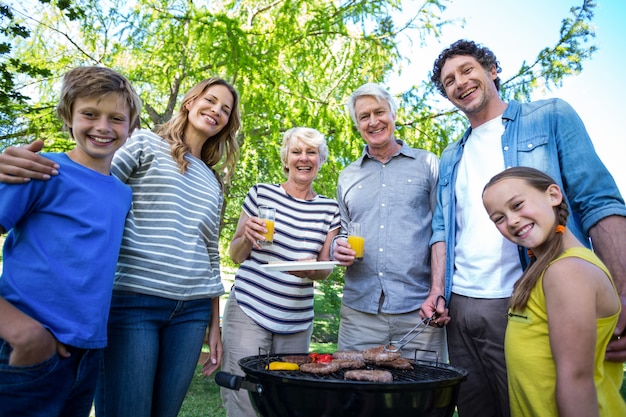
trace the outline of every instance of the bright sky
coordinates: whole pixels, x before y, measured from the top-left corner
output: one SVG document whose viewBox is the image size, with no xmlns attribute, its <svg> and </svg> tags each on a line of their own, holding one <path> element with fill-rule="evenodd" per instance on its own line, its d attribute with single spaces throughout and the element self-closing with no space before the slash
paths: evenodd
<svg viewBox="0 0 626 417">
<path fill-rule="evenodd" d="M 399 93 L 406 85 L 417 84 L 422 80 L 427 80 L 434 61 L 442 49 L 461 38 L 473 40 L 490 48 L 496 55 L 502 68 L 501 79 L 505 80 L 511 77 L 524 60 L 528 63 L 533 62 L 540 50 L 557 42 L 562 19 L 569 15 L 569 8 L 582 4 L 582 0 L 453 0 L 442 15 L 447 19 L 466 18 L 465 26 L 449 26 L 443 29 L 443 35 L 439 41 L 429 40 L 426 47 L 405 44 L 403 48 L 413 61 L 410 67 L 404 68 L 399 82 L 391 82 L 390 87 L 392 93 Z M 617 182 L 622 194 L 626 198 L 626 111 L 624 106 L 626 55 L 623 43 L 626 38 L 626 0 L 597 0 L 593 22 L 596 27 L 595 42 L 599 49 L 590 60 L 583 63 L 583 71 L 579 76 L 566 78 L 562 88 L 537 94 L 533 99 L 558 97 L 568 101 L 580 115 L 587 128 L 597 152 Z M 422 1 L 403 0 L 407 10 Z"/>
</svg>

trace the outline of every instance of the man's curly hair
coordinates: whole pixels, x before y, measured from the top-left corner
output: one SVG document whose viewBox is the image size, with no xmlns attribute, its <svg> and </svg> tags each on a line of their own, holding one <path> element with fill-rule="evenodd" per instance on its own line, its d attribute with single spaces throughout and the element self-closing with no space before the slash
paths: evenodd
<svg viewBox="0 0 626 417">
<path fill-rule="evenodd" d="M 462 39 L 455 42 L 442 52 L 434 62 L 431 80 L 435 85 L 440 93 L 447 98 L 446 92 L 441 80 L 441 72 L 443 67 L 448 59 L 460 55 L 465 55 L 474 57 L 486 70 L 490 70 L 494 65 L 498 74 L 502 71 L 497 60 L 495 55 L 491 50 L 472 41 Z M 497 90 L 500 91 L 500 79 L 498 76 L 494 81 Z"/>
</svg>

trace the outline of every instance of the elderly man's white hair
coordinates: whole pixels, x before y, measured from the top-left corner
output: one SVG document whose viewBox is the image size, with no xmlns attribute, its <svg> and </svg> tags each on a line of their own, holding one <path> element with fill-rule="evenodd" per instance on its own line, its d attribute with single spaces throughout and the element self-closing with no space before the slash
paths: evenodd
<svg viewBox="0 0 626 417">
<path fill-rule="evenodd" d="M 388 102 L 392 115 L 395 116 L 397 109 L 397 105 L 389 92 L 377 83 L 366 83 L 353 92 L 347 101 L 347 105 L 350 116 L 356 126 L 357 124 L 355 109 L 355 103 L 360 97 L 367 96 L 374 97 L 379 102 L 384 101 Z"/>
</svg>

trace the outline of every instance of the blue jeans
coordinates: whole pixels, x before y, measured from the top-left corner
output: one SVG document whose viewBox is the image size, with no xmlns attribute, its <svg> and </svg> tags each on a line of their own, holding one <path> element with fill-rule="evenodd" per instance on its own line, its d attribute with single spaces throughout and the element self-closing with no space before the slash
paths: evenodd
<svg viewBox="0 0 626 417">
<path fill-rule="evenodd" d="M 108 345 L 105 350 L 96 395 L 96 417 L 176 417 L 184 399 L 194 374 L 211 314 L 211 298 L 188 301 L 179 301 L 158 297 L 114 290 L 108 327 Z"/>
<path fill-rule="evenodd" d="M 71 353 L 70 358 L 61 358 L 56 354 L 40 364 L 26 367 L 8 366 L 9 356 L 12 350 L 8 343 L 0 338 L 0 416 L 22 417 L 88 417 L 92 406 L 102 349 L 88 350 L 68 347 Z"/>
</svg>

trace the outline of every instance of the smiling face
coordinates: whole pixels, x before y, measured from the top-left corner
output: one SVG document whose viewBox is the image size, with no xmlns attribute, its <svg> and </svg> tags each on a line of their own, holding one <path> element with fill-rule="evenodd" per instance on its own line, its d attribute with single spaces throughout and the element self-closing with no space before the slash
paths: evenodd
<svg viewBox="0 0 626 417">
<path fill-rule="evenodd" d="M 375 154 L 389 147 L 393 147 L 396 143 L 394 139 L 395 123 L 396 118 L 392 111 L 388 102 L 384 100 L 378 101 L 374 96 L 362 96 L 357 99 L 354 106 L 357 128 L 363 139 L 367 142 L 370 152 Z"/>
<path fill-rule="evenodd" d="M 517 178 L 507 178 L 490 185 L 483 194 L 483 203 L 490 218 L 504 237 L 514 243 L 540 252 L 542 246 L 550 236 L 554 234 L 555 227 L 557 223 L 555 208 L 559 206 L 563 198 L 559 187 L 555 184 L 550 185 L 545 191 L 541 191 L 531 185 L 525 180 Z"/>
<path fill-rule="evenodd" d="M 441 71 L 441 81 L 449 100 L 468 117 L 473 128 L 497 116 L 500 109 L 496 108 L 501 102 L 494 81 L 498 76 L 495 66 L 487 71 L 474 57 L 467 55 L 458 55 L 447 59 Z"/>
<path fill-rule="evenodd" d="M 185 128 L 185 137 L 189 139 L 194 138 L 199 138 L 206 139 L 216 135 L 227 125 L 234 106 L 234 98 L 230 91 L 226 86 L 218 84 L 213 84 L 201 95 L 187 103 L 185 107 L 188 111 L 188 122 Z"/>
<path fill-rule="evenodd" d="M 130 110 L 128 104 L 119 93 L 110 93 L 99 97 L 84 97 L 76 99 L 72 107 L 72 120 L 66 122 L 76 143 L 76 147 L 68 152 L 68 156 L 74 161 L 106 175 L 110 174 L 110 165 L 115 151 L 124 144 L 130 133 Z"/>
<path fill-rule="evenodd" d="M 320 153 L 318 147 L 310 145 L 299 139 L 295 139 L 289 146 L 287 156 L 287 167 L 289 180 L 305 184 L 312 184 L 317 175 L 321 164 Z"/>
</svg>

